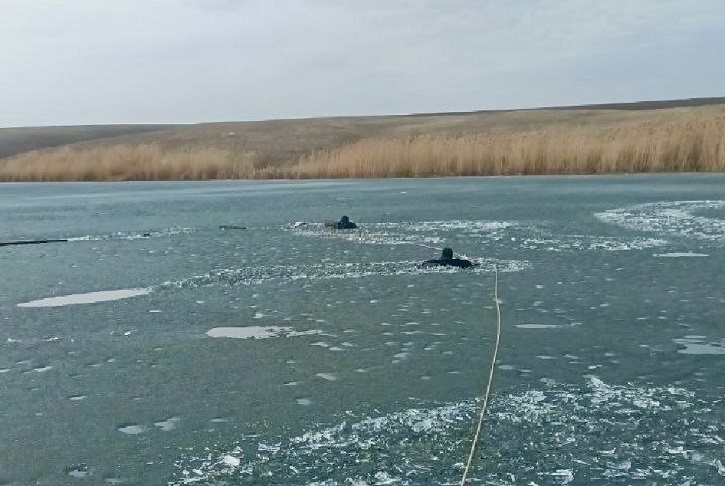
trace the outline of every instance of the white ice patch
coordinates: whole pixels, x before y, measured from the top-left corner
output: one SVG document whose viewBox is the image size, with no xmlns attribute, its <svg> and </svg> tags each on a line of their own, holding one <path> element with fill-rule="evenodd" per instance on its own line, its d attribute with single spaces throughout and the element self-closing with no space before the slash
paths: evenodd
<svg viewBox="0 0 725 486">
<path fill-rule="evenodd" d="M 119 431 L 127 435 L 136 435 L 144 433 L 147 429 L 145 426 L 137 424 L 132 424 L 117 428 Z"/>
<path fill-rule="evenodd" d="M 629 237 L 609 237 L 578 235 L 554 235 L 543 229 L 535 228 L 530 228 L 530 235 L 524 236 L 518 239 L 517 247 L 526 250 L 534 250 L 560 253 L 578 251 L 604 251 L 611 252 L 628 251 L 665 246 L 667 241 L 661 239 L 653 238 Z"/>
<path fill-rule="evenodd" d="M 653 257 L 664 258 L 680 258 L 701 257 L 707 257 L 710 255 L 705 254 L 689 252 L 673 252 L 671 253 L 653 254 Z"/>
<path fill-rule="evenodd" d="M 125 299 L 148 294 L 152 292 L 152 288 L 136 288 L 134 289 L 124 289 L 108 291 L 100 291 L 78 294 L 72 294 L 63 296 L 51 297 L 17 304 L 18 307 L 30 308 L 53 307 L 57 307 L 73 305 L 81 305 Z"/>
<path fill-rule="evenodd" d="M 516 328 L 525 329 L 546 329 L 567 328 L 572 327 L 580 325 L 580 323 L 573 323 L 571 324 L 550 324 L 552 325 L 546 324 L 519 324 L 515 325 Z"/>
<path fill-rule="evenodd" d="M 353 242 L 383 245 L 413 245 L 439 252 L 442 245 L 452 237 L 459 238 L 472 238 L 485 241 L 487 245 L 499 243 L 509 248 L 558 252 L 587 250 L 592 251 L 624 251 L 663 246 L 665 241 L 653 238 L 611 237 L 602 237 L 587 235 L 553 235 L 545 229 L 534 226 L 522 226 L 510 221 L 454 220 L 450 221 L 433 221 L 386 223 L 363 223 L 358 231 L 326 232 L 321 224 L 312 224 L 303 228 L 295 227 L 291 229 L 294 233 L 303 236 L 322 237 L 332 237 Z"/>
<path fill-rule="evenodd" d="M 705 397 L 683 388 L 608 384 L 591 375 L 584 384 L 560 384 L 550 380 L 541 389 L 518 391 L 493 397 L 485 425 L 486 436 L 482 446 L 486 461 L 474 461 L 471 475 L 481 484 L 513 485 L 534 484 L 684 484 L 695 477 L 698 484 L 712 484 L 713 478 L 725 475 L 721 459 L 723 440 L 720 436 L 725 424 L 717 406 L 721 398 L 717 390 Z M 179 472 L 168 486 L 217 482 L 228 484 L 315 484 L 329 486 L 356 484 L 372 485 L 390 481 L 398 485 L 451 484 L 451 476 L 460 476 L 462 459 L 470 446 L 470 432 L 479 412 L 480 402 L 468 401 L 451 404 L 409 408 L 394 413 L 365 416 L 347 410 L 329 424 L 317 424 L 294 436 L 259 437 L 257 431 L 247 436 L 239 436 L 233 446 L 204 446 L 175 461 Z M 232 466 L 225 458 L 230 456 L 241 459 Z M 265 444 L 276 444 L 272 447 L 259 447 Z"/>
<path fill-rule="evenodd" d="M 181 421 L 180 417 L 172 417 L 161 422 L 160 421 L 153 424 L 162 431 L 167 432 L 175 429 L 177 422 Z"/>
<path fill-rule="evenodd" d="M 67 475 L 77 479 L 79 479 L 89 476 L 90 472 L 87 466 L 77 466 L 79 467 L 74 467 L 67 470 Z"/>
<path fill-rule="evenodd" d="M 174 464 L 181 470 L 178 479 L 168 485 L 208 484 L 211 480 L 245 484 L 257 480 L 279 484 L 301 484 L 327 486 L 396 484 L 394 485 L 437 484 L 441 482 L 421 480 L 430 470 L 430 461 L 440 461 L 444 450 L 435 439 L 469 426 L 469 420 L 474 410 L 472 404 L 465 403 L 429 409 L 410 409 L 388 415 L 364 418 L 327 427 L 317 427 L 290 438 L 280 438 L 261 442 L 257 435 L 247 444 L 250 453 L 244 456 L 241 445 L 218 454 L 204 452 L 201 456 L 184 458 Z M 424 462 L 415 461 L 411 464 L 400 454 L 407 448 L 410 439 L 417 445 L 411 452 L 425 458 Z M 247 457 L 251 458 L 230 464 L 228 457 Z M 375 460 L 374 451 L 385 451 L 380 460 Z M 308 406 L 312 401 L 300 398 L 297 403 Z M 327 478 L 320 482 L 310 479 L 319 477 Z M 353 461 L 347 465 L 343 464 L 347 457 Z M 403 474 L 402 466 L 410 470 L 407 474 Z M 275 443 L 274 447 L 263 446 L 269 442 Z M 446 441 L 446 446 L 451 447 L 450 441 Z"/>
<path fill-rule="evenodd" d="M 296 331 L 291 327 L 267 326 L 249 326 L 245 327 L 220 327 L 211 329 L 205 333 L 208 337 L 219 338 L 252 339 L 264 339 L 280 337 L 292 337 L 317 334 L 322 334 L 321 330 Z"/>
<path fill-rule="evenodd" d="M 178 235 L 191 234 L 195 231 L 193 228 L 183 227 L 179 227 L 143 232 L 118 232 L 100 235 L 88 235 L 68 238 L 68 242 L 93 241 L 119 240 L 135 240 Z"/>
<path fill-rule="evenodd" d="M 685 346 L 683 349 L 678 350 L 678 353 L 696 355 L 725 355 L 725 338 L 719 342 L 706 342 L 706 338 L 703 336 L 686 336 L 683 338 L 673 340 L 674 342 Z"/>
<path fill-rule="evenodd" d="M 358 229 L 351 231 L 326 231 L 322 223 L 313 223 L 303 226 L 293 226 L 292 231 L 301 236 L 307 236 L 318 237 L 322 236 L 339 238 L 344 240 L 377 245 L 403 245 L 410 244 L 422 246 L 443 244 L 446 238 L 441 237 L 441 233 L 463 236 L 477 236 L 482 235 L 495 236 L 500 234 L 508 228 L 516 225 L 512 222 L 490 221 L 467 221 L 454 220 L 448 221 L 393 222 L 373 223 L 360 223 Z"/>
<path fill-rule="evenodd" d="M 222 456 L 221 463 L 225 465 L 236 468 L 240 465 L 240 459 L 234 456 L 230 455 Z"/>
<path fill-rule="evenodd" d="M 217 285 L 257 285 L 269 282 L 280 282 L 287 283 L 305 281 L 347 279 L 356 279 L 381 276 L 417 275 L 446 273 L 454 275 L 476 273 L 493 273 L 495 266 L 499 273 L 517 272 L 530 268 L 531 264 L 525 261 L 480 258 L 472 260 L 479 265 L 465 270 L 452 267 L 421 266 L 421 261 L 403 261 L 324 263 L 320 264 L 258 267 L 250 267 L 219 269 L 208 273 L 176 281 L 167 281 L 160 285 L 161 288 L 193 288 Z"/>
<path fill-rule="evenodd" d="M 696 212 L 719 210 L 725 207 L 725 200 L 703 200 L 701 201 L 686 201 L 662 202 L 634 205 L 595 213 L 595 217 L 603 221 L 634 230 L 706 240 L 725 241 L 725 220 L 697 215 Z"/>
</svg>

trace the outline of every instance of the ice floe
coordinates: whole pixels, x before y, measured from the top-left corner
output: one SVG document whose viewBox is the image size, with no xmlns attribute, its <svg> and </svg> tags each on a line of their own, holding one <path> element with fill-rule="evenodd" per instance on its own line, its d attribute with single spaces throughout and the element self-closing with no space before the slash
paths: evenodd
<svg viewBox="0 0 725 486">
<path fill-rule="evenodd" d="M 717 341 L 707 342 L 707 338 L 704 336 L 686 336 L 683 338 L 672 340 L 676 343 L 684 346 L 684 348 L 678 350 L 678 353 L 696 355 L 725 355 L 725 338 L 718 342 Z"/>
<path fill-rule="evenodd" d="M 703 257 L 708 257 L 708 254 L 697 253 L 691 252 L 673 252 L 669 253 L 653 254 L 653 257 L 664 258 L 682 258 Z"/>
<path fill-rule="evenodd" d="M 660 234 L 708 240 L 725 241 L 725 220 L 696 214 L 706 211 L 715 211 L 725 209 L 725 200 L 702 200 L 700 201 L 686 201 L 660 202 L 634 205 L 595 213 L 595 217 L 603 221 L 634 230 L 651 232 Z"/>
<path fill-rule="evenodd" d="M 725 475 L 721 460 L 723 417 L 715 412 L 712 405 L 720 396 L 701 397 L 688 389 L 670 386 L 618 385 L 607 383 L 597 376 L 589 376 L 581 384 L 564 384 L 549 380 L 540 388 L 503 393 L 493 397 L 479 453 L 486 459 L 474 461 L 471 476 L 482 484 L 512 485 L 527 484 L 630 484 L 634 481 L 662 484 L 709 484 Z M 169 486 L 215 482 L 238 484 L 262 482 L 285 484 L 340 486 L 348 484 L 370 485 L 387 483 L 401 485 L 434 484 L 456 484 L 470 441 L 470 433 L 480 405 L 476 400 L 446 404 L 421 404 L 390 413 L 356 414 L 348 410 L 330 424 L 314 425 L 293 436 L 260 437 L 257 433 L 238 436 L 238 442 L 229 446 L 205 446 L 183 455 L 175 464 L 179 472 Z M 274 448 L 260 448 L 260 444 L 275 444 Z"/>
<path fill-rule="evenodd" d="M 73 305 L 81 305 L 125 299 L 139 296 L 146 295 L 152 292 L 152 288 L 135 288 L 131 289 L 124 289 L 105 291 L 98 291 L 86 293 L 74 294 L 45 298 L 17 304 L 18 307 L 30 308 L 57 307 Z"/>
<path fill-rule="evenodd" d="M 318 334 L 322 334 L 322 330 L 315 330 L 297 331 L 291 327 L 267 326 L 247 326 L 245 327 L 219 327 L 211 329 L 205 333 L 208 336 L 214 338 L 254 339 L 266 339 L 278 337 L 292 337 Z"/>
</svg>

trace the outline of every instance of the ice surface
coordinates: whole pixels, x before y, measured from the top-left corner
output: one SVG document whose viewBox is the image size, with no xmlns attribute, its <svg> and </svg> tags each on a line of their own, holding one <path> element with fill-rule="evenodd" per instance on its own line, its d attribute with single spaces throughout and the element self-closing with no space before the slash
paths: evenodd
<svg viewBox="0 0 725 486">
<path fill-rule="evenodd" d="M 279 337 L 291 337 L 318 334 L 322 334 L 322 330 L 315 330 L 297 331 L 290 327 L 266 326 L 249 326 L 245 327 L 221 327 L 210 329 L 205 335 L 215 338 L 255 339 L 265 339 Z"/>
<path fill-rule="evenodd" d="M 53 307 L 57 307 L 73 305 L 81 305 L 125 299 L 148 294 L 152 292 L 152 288 L 134 288 L 132 289 L 123 289 L 107 291 L 98 291 L 86 293 L 65 295 L 64 296 L 50 297 L 17 304 L 18 307 L 30 308 Z"/>
</svg>

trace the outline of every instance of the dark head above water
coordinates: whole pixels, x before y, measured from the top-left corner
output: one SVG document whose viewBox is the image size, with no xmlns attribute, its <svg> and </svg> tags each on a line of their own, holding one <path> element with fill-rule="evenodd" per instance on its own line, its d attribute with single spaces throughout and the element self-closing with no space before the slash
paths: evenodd
<svg viewBox="0 0 725 486">
<path fill-rule="evenodd" d="M 338 228 L 341 229 L 352 229 L 356 228 L 356 224 L 350 221 L 349 217 L 345 215 L 343 215 L 340 220 L 338 224 Z"/>
<path fill-rule="evenodd" d="M 424 265 L 450 266 L 462 268 L 468 268 L 474 266 L 472 262 L 466 259 L 453 258 L 453 252 L 452 248 L 445 247 L 442 251 L 440 259 L 433 259 L 425 261 L 423 264 Z"/>
</svg>

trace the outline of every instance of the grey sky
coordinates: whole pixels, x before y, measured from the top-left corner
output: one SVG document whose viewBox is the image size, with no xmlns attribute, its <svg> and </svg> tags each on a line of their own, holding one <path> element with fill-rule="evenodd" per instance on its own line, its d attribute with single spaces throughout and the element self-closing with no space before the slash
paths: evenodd
<svg viewBox="0 0 725 486">
<path fill-rule="evenodd" d="M 721 0 L 457 0 L 0 0 L 0 126 L 191 122 L 492 109 L 725 95 L 725 9 Z"/>
</svg>

